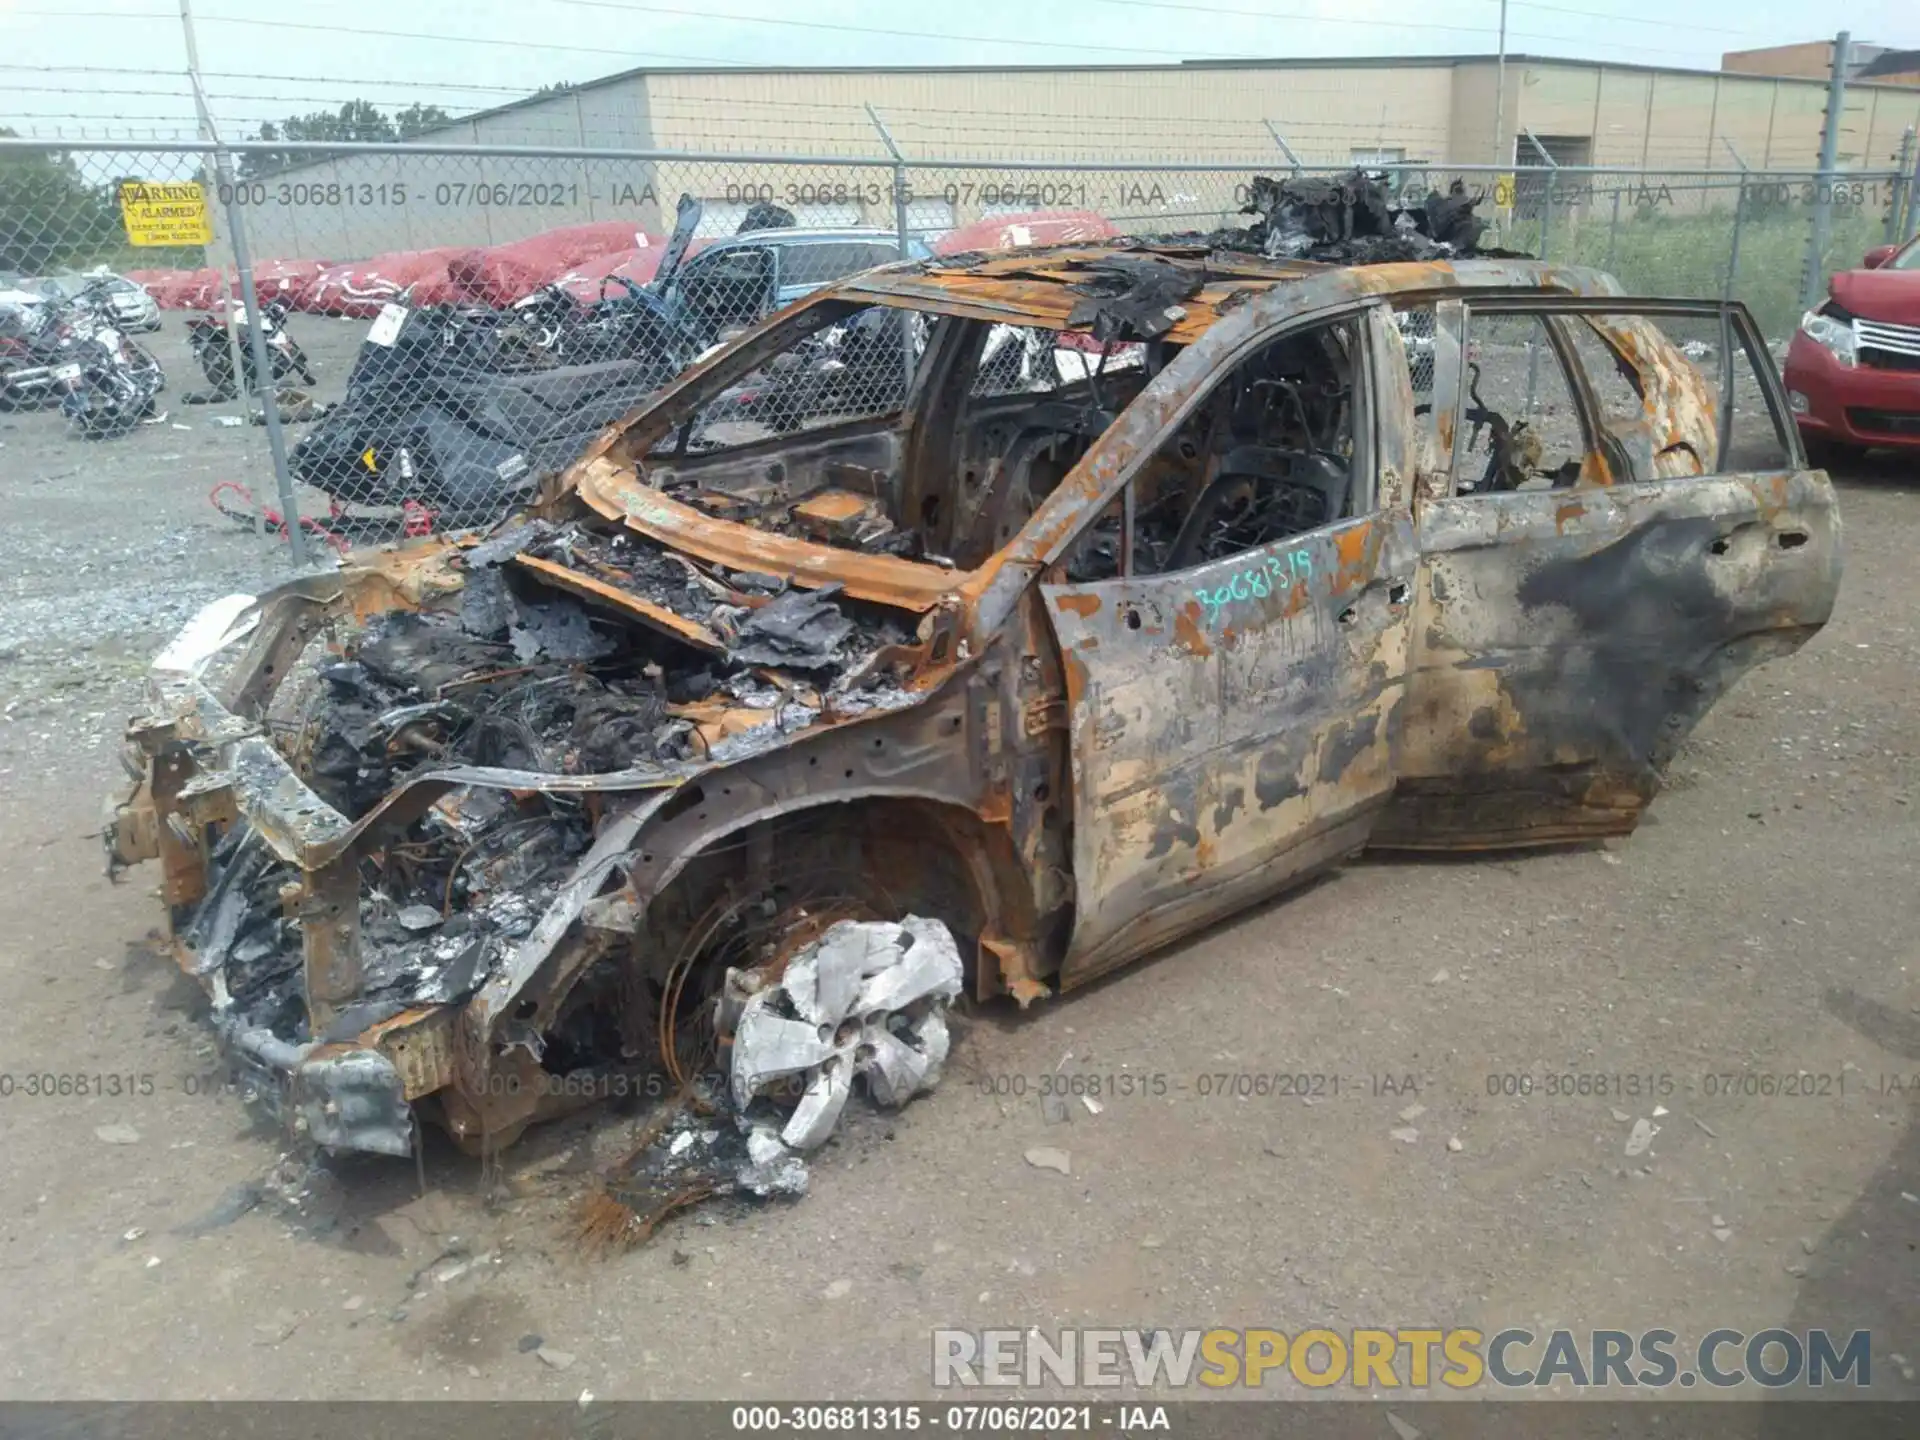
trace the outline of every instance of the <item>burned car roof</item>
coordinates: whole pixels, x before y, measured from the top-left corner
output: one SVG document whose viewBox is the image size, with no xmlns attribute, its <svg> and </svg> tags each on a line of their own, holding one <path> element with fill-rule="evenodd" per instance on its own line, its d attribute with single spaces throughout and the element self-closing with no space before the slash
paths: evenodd
<svg viewBox="0 0 1920 1440">
<path fill-rule="evenodd" d="M 1275 259 L 1222 250 L 1201 243 L 1166 241 L 1070 244 L 883 266 L 822 289 L 801 304 L 838 300 L 900 306 L 994 322 L 1095 333 L 1095 311 L 1080 309 L 1087 297 L 1079 291 L 1128 266 L 1135 275 L 1148 266 L 1161 266 L 1195 285 L 1190 294 L 1171 304 L 1184 311 L 1157 335 L 1175 343 L 1191 343 L 1248 300 L 1299 281 L 1330 278 L 1336 293 L 1391 295 L 1452 289 L 1543 289 L 1579 294 L 1618 294 L 1618 285 L 1600 271 L 1517 257 L 1414 260 L 1394 259 L 1362 263 Z M 1310 302 L 1325 303 L 1329 292 L 1316 288 Z"/>
<path fill-rule="evenodd" d="M 1079 287 L 1100 285 L 1111 277 L 1141 281 L 1156 269 L 1166 270 L 1167 308 L 1180 310 L 1158 334 L 1178 344 L 1197 340 L 1222 314 L 1254 295 L 1328 267 L 1310 262 L 1269 261 L 1217 252 L 1202 246 L 1109 244 L 1073 244 L 887 267 L 857 276 L 832 289 L 837 298 L 905 306 L 990 321 L 1093 333 L 1095 312 L 1084 309 Z"/>
</svg>

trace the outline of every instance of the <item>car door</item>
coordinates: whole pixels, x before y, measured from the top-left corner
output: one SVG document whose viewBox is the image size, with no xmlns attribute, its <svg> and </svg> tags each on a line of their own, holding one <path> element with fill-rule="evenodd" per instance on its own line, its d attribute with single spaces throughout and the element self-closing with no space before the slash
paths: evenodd
<svg viewBox="0 0 1920 1440">
<path fill-rule="evenodd" d="M 1628 832 L 1638 823 L 1672 754 L 1714 702 L 1751 666 L 1797 648 L 1827 620 L 1838 588 L 1840 525 L 1827 477 L 1805 467 L 1772 363 L 1744 307 L 1612 299 L 1468 297 L 1401 328 L 1431 336 L 1426 457 L 1415 487 L 1414 522 L 1420 558 L 1401 783 L 1373 843 L 1402 849 L 1480 849 L 1579 841 Z M 1504 463 L 1492 438 L 1507 426 Z"/>
<path fill-rule="evenodd" d="M 1075 583 L 1056 570 L 1040 590 L 1067 676 L 1076 913 L 1061 983 L 1072 985 L 1288 885 L 1361 847 L 1393 787 L 1409 641 L 1414 554 L 1397 450 L 1407 426 L 1382 410 L 1409 406 L 1403 354 L 1381 306 L 1344 318 L 1356 345 L 1350 496 L 1325 524 L 1163 573 L 1131 573 Z M 1157 452 L 1137 463 L 1117 504 L 1133 516 L 1132 487 L 1169 447 L 1191 446 L 1192 429 L 1172 429 Z M 1179 412 L 1190 420 L 1211 402 L 1200 396 Z M 1304 328 L 1296 323 L 1261 339 L 1287 338 Z M 1153 404 L 1152 388 L 1135 405 Z"/>
</svg>

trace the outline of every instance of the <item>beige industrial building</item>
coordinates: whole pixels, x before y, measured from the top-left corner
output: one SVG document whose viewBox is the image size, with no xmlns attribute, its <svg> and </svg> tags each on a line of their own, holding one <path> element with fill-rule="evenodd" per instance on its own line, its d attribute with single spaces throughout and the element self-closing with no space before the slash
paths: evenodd
<svg viewBox="0 0 1920 1440">
<path fill-rule="evenodd" d="M 1811 170 L 1818 160 L 1827 87 L 1823 79 L 1597 63 L 1512 54 L 1404 58 L 1194 62 L 1163 66 L 637 69 L 478 113 L 418 138 L 444 145 L 575 147 L 719 153 L 744 157 L 682 164 L 510 157 L 332 161 L 298 168 L 301 181 L 407 182 L 405 207 L 265 207 L 250 218 L 265 230 L 263 253 L 349 255 L 427 244 L 490 244 L 560 223 L 630 217 L 649 234 L 670 223 L 673 197 L 687 190 L 707 201 L 709 232 L 728 231 L 755 198 L 774 199 L 809 224 L 895 224 L 890 172 L 849 163 L 887 154 L 878 124 L 910 161 L 981 161 L 966 170 L 925 165 L 909 171 L 909 224 L 931 232 L 997 212 L 1039 208 L 1095 208 L 1139 229 L 1211 224 L 1237 210 L 1236 179 L 1296 156 L 1305 165 L 1410 163 L 1442 171 L 1447 165 L 1532 162 L 1535 139 L 1557 163 L 1658 171 Z M 1888 170 L 1898 162 L 1907 129 L 1920 124 L 1920 92 L 1904 85 L 1850 84 L 1838 148 L 1842 168 Z M 1130 174 L 1086 168 L 1096 163 L 1167 167 Z M 814 157 L 804 165 L 770 164 L 771 154 Z M 539 205 L 494 202 L 538 193 Z"/>
<path fill-rule="evenodd" d="M 1806 168 L 1817 160 L 1826 81 L 1801 74 L 1759 75 L 1551 59 L 1521 54 L 1507 56 L 1500 144 L 1495 135 L 1501 65 L 1494 56 L 1190 63 L 1167 66 L 1085 67 L 636 70 L 484 112 L 449 128 L 481 142 L 710 150 L 766 147 L 823 154 L 874 153 L 878 139 L 866 112 L 871 106 L 907 154 L 927 158 L 1198 160 L 1231 148 L 1231 158 L 1274 153 L 1269 124 L 1309 163 L 1339 163 L 1382 154 L 1454 163 L 1493 162 L 1525 132 L 1558 136 L 1592 165 L 1729 167 L 1720 140 L 1731 140 L 1754 168 Z M 1856 83 L 1849 90 L 1841 158 L 1853 167 L 1887 163 L 1898 151 L 1903 130 L 1920 122 L 1920 96 L 1904 85 Z"/>
</svg>

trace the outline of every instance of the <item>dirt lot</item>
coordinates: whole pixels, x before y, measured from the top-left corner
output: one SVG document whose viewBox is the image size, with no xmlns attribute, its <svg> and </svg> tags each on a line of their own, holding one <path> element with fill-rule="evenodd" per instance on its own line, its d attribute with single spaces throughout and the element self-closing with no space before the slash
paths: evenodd
<svg viewBox="0 0 1920 1440">
<path fill-rule="evenodd" d="M 602 1111 L 542 1130 L 491 1173 L 436 1142 L 419 1193 L 412 1164 L 367 1162 L 306 1170 L 220 1085 L 210 1042 L 189 1014 L 198 992 L 142 946 L 156 913 L 147 873 L 110 887 L 94 836 L 143 659 L 201 601 L 284 570 L 284 558 L 206 508 L 204 493 L 262 439 L 176 405 L 168 422 L 98 446 L 65 439 L 54 415 L 0 417 L 1 564 L 10 600 L 0 618 L 0 785 L 6 926 L 0 934 L 0 1088 L 9 1162 L 0 1172 L 0 1303 L 13 1318 L 0 1376 L 7 1398 L 72 1397 L 880 1397 L 924 1394 L 933 1326 L 1528 1325 L 1874 1329 L 1876 1393 L 1916 1394 L 1895 1354 L 1920 1358 L 1919 908 L 1911 852 L 1920 835 L 1920 605 L 1909 577 L 1920 546 L 1920 483 L 1902 466 L 1878 464 L 1843 481 L 1849 565 L 1835 623 L 1800 655 L 1751 676 L 1702 726 L 1641 833 L 1621 845 L 1481 863 L 1363 863 L 1063 1002 L 971 1016 L 942 1087 L 901 1114 L 843 1126 L 802 1202 L 677 1219 L 647 1248 L 609 1260 L 582 1255 L 567 1221 L 593 1167 L 621 1149 L 636 1120 Z M 1044 1075 L 1166 1077 L 1051 1124 L 1041 1109 Z M 1224 1075 L 1339 1076 L 1338 1096 L 1210 1095 Z M 133 1096 L 44 1098 L 25 1093 L 33 1074 L 133 1077 Z M 1619 1093 L 1635 1076 L 1673 1079 L 1651 1153 L 1629 1160 L 1623 1144 L 1654 1100 Z M 337 387 L 357 330 L 300 319 L 301 335 Z M 1812 1097 L 1724 1092 L 1723 1077 L 1840 1076 Z M 155 344 L 178 391 L 193 384 L 172 316 Z M 1547 1096 L 1548 1074 L 1614 1076 L 1608 1095 Z M 1070 1152 L 1070 1176 L 1024 1162 L 1037 1144 Z M 1530 1098 L 1495 1095 L 1514 1074 L 1536 1078 Z"/>
</svg>

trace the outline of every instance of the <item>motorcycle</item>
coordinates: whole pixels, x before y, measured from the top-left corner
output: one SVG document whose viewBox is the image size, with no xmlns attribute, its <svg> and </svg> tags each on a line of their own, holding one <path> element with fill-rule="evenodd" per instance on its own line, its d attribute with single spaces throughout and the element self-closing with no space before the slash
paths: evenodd
<svg viewBox="0 0 1920 1440">
<path fill-rule="evenodd" d="M 11 410 L 33 408 L 60 400 L 66 384 L 53 373 L 72 360 L 76 344 L 102 327 L 118 331 L 111 305 L 111 296 L 105 282 L 94 282 L 67 298 L 53 293 L 37 304 L 0 309 L 0 409 Z"/>
<path fill-rule="evenodd" d="M 224 319 L 212 314 L 188 317 L 188 341 L 199 364 L 212 390 L 185 395 L 187 403 L 213 403 L 237 399 L 234 383 L 232 351 Z M 316 382 L 305 353 L 284 326 L 289 307 L 284 300 L 275 299 L 262 308 L 261 329 L 275 385 L 291 376 L 310 386 Z M 251 341 L 251 331 L 243 304 L 234 303 L 232 318 L 246 392 L 253 393 L 259 388 L 257 368 Z"/>
<path fill-rule="evenodd" d="M 56 385 L 51 371 L 64 360 L 62 343 L 47 306 L 38 305 L 28 308 L 0 310 L 0 410 L 10 411 L 35 408 L 56 399 Z"/>
<path fill-rule="evenodd" d="M 123 434 L 155 414 L 157 397 L 166 387 L 165 375 L 157 359 L 141 345 L 124 337 L 113 321 L 108 288 L 103 281 L 88 285 L 46 319 L 57 349 L 55 362 L 49 368 L 52 394 L 75 433 L 84 438 L 105 438 Z"/>
<path fill-rule="evenodd" d="M 53 368 L 60 408 L 77 434 L 90 440 L 122 435 L 156 414 L 156 400 L 166 381 L 156 358 L 109 326 L 101 326 L 77 339 L 72 351 L 74 358 Z"/>
</svg>

